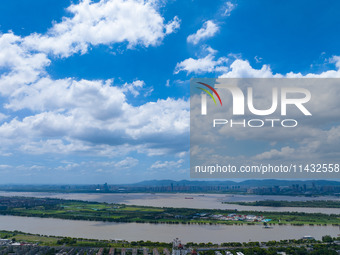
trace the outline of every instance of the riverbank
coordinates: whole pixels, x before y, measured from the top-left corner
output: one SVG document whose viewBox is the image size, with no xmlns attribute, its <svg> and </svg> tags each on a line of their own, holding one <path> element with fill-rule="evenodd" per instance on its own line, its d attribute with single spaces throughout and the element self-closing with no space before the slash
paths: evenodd
<svg viewBox="0 0 340 255">
<path fill-rule="evenodd" d="M 245 206 L 256 206 L 277 207 L 297 207 L 316 208 L 340 208 L 340 201 L 326 200 L 322 200 L 302 201 L 280 201 L 270 200 L 266 200 L 264 201 L 244 202 L 221 202 L 224 204 L 233 204 Z"/>
</svg>

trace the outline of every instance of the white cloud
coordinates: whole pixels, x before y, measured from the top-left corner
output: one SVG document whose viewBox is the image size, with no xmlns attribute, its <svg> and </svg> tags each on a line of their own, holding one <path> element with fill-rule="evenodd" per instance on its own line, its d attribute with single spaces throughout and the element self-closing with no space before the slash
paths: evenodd
<svg viewBox="0 0 340 255">
<path fill-rule="evenodd" d="M 248 60 L 236 59 L 230 66 L 229 71 L 221 75 L 219 78 L 340 78 L 340 57 L 334 55 L 330 60 L 331 63 L 334 63 L 336 70 L 330 70 L 323 72 L 319 74 L 309 73 L 304 75 L 299 73 L 290 72 L 286 74 L 274 74 L 271 69 L 269 65 L 263 65 L 260 69 L 256 69 L 251 66 Z"/>
<path fill-rule="evenodd" d="M 145 97 L 149 97 L 152 93 L 154 91 L 153 87 L 150 87 L 149 89 L 145 91 L 143 96 Z"/>
<path fill-rule="evenodd" d="M 0 68 L 11 68 L 15 71 L 25 71 L 27 70 L 32 71 L 36 70 L 41 71 L 44 67 L 50 63 L 45 54 L 34 54 L 27 51 L 20 45 L 23 41 L 21 37 L 15 35 L 11 32 L 3 34 L 0 34 Z"/>
<path fill-rule="evenodd" d="M 337 69 L 340 69 L 340 56 L 332 56 L 329 60 L 330 63 L 334 63 Z"/>
<path fill-rule="evenodd" d="M 29 109 L 33 111 L 67 111 L 75 114 L 77 110 L 82 109 L 95 118 L 102 119 L 109 118 L 115 115 L 114 112 L 116 112 L 124 107 L 125 96 L 123 92 L 126 90 L 121 88 L 112 86 L 112 80 L 102 81 L 96 81 L 82 80 L 78 81 L 70 78 L 66 79 L 54 80 L 48 77 L 44 77 L 29 86 L 23 84 L 23 85 L 11 94 L 9 101 L 5 106 L 7 108 L 15 111 L 23 109 Z"/>
<path fill-rule="evenodd" d="M 258 160 L 270 159 L 285 158 L 292 158 L 293 155 L 294 157 L 296 152 L 295 149 L 294 149 L 287 146 L 282 148 L 280 149 L 282 150 L 273 149 L 269 151 L 261 153 L 261 154 L 255 156 L 254 158 Z"/>
<path fill-rule="evenodd" d="M 4 34 L 0 34 L 0 69 L 2 73 L 0 77 L 0 92 L 3 96 L 7 96 L 12 94 L 16 90 L 24 84 L 28 84 L 37 80 L 41 75 L 45 73 L 45 67 L 49 65 L 50 61 L 45 54 L 41 53 L 32 53 L 26 50 L 22 45 L 23 40 L 20 36 L 15 36 L 12 32 Z"/>
<path fill-rule="evenodd" d="M 157 169 L 162 169 L 177 168 L 181 167 L 184 161 L 185 160 L 181 159 L 177 161 L 156 161 L 156 162 L 152 164 L 150 168 Z"/>
<path fill-rule="evenodd" d="M 145 86 L 145 85 L 144 81 L 138 80 L 135 81 L 131 83 L 125 83 L 123 87 L 124 90 L 127 91 L 128 91 L 133 94 L 134 98 L 135 97 L 139 95 L 139 90 Z"/>
<path fill-rule="evenodd" d="M 93 165 L 84 167 L 83 163 L 74 163 L 52 169 L 47 167 L 45 171 L 57 170 L 76 171 L 81 175 L 91 168 L 94 174 L 106 172 L 113 168 L 134 168 L 140 161 L 127 156 L 131 151 L 151 155 L 177 154 L 188 150 L 187 138 L 189 133 L 189 100 L 167 98 L 134 106 L 126 99 L 130 94 L 136 98 L 139 94 L 147 98 L 153 91 L 153 86 L 147 86 L 143 80 L 136 80 L 122 84 L 114 84 L 114 79 L 102 80 L 90 80 L 70 78 L 53 79 L 46 71 L 53 57 L 67 57 L 75 53 L 85 53 L 93 46 L 102 44 L 110 46 L 117 43 L 121 43 L 131 49 L 137 46 L 149 47 L 159 45 L 166 35 L 176 32 L 180 26 L 181 21 L 176 15 L 171 21 L 166 21 L 159 12 L 159 2 L 151 0 L 103 0 L 95 1 L 85 0 L 66 8 L 71 15 L 62 18 L 61 22 L 55 24 L 44 34 L 35 33 L 25 37 L 16 36 L 11 32 L 0 34 L 0 93 L 6 113 L 0 113 L 0 156 L 6 156 L 31 154 L 33 160 L 36 156 L 40 163 L 42 154 L 65 155 L 72 155 L 102 157 L 120 157 L 125 159 L 110 162 L 110 165 Z M 43 168 L 37 164 L 30 166 L 22 165 L 17 168 L 29 171 L 39 171 Z M 1 164 L 0 168 L 5 169 L 7 166 Z M 12 111 L 11 117 L 5 114 Z M 18 110 L 22 113 L 17 115 Z"/>
<path fill-rule="evenodd" d="M 187 149 L 184 137 L 189 133 L 189 106 L 188 101 L 171 99 L 161 100 L 138 106 L 133 106 L 129 104 L 126 97 L 127 92 L 137 97 L 142 91 L 144 96 L 148 96 L 153 91 L 153 87 L 146 87 L 144 81 L 138 80 L 119 86 L 113 84 L 113 80 L 78 80 L 71 78 L 54 80 L 46 73 L 44 69 L 50 62 L 44 53 L 30 53 L 22 44 L 21 38 L 9 33 L 0 36 L 0 67 L 3 73 L 0 79 L 0 93 L 7 98 L 4 107 L 13 112 L 28 109 L 32 112 L 25 117 L 12 119 L 0 125 L 0 143 L 9 150 L 18 149 L 27 153 L 41 154 L 46 153 L 65 153 L 90 152 L 96 155 L 112 155 L 118 153 L 113 151 L 116 147 L 125 152 L 133 150 L 149 154 L 162 154 L 172 151 L 176 153 Z M 3 121 L 7 116 L 1 113 L 0 117 Z M 8 155 L 7 151 L 2 151 L 1 155 Z"/>
<path fill-rule="evenodd" d="M 117 168 L 131 168 L 135 166 L 139 163 L 139 160 L 131 157 L 128 157 L 116 163 L 115 166 Z"/>
<path fill-rule="evenodd" d="M 298 142 L 296 148 L 285 146 L 280 149 L 272 149 L 251 157 L 256 160 L 273 160 L 288 159 L 293 160 L 297 159 L 301 162 L 326 162 L 330 159 L 339 158 L 340 154 L 339 150 L 340 136 L 340 126 L 335 126 L 327 130 L 317 129 L 313 129 L 313 132 L 311 132 L 310 127 L 305 127 L 304 131 L 308 133 Z"/>
<path fill-rule="evenodd" d="M 82 97 L 77 93 L 65 91 L 69 98 L 63 101 L 63 105 L 68 108 L 63 111 L 57 109 L 53 111 L 45 111 L 26 117 L 21 120 L 15 119 L 0 125 L 0 139 L 3 145 L 14 146 L 20 146 L 20 150 L 31 153 L 38 154 L 54 152 L 63 153 L 86 151 L 96 154 L 110 154 L 114 148 L 121 150 L 120 146 L 129 146 L 125 151 L 137 150 L 149 154 L 149 150 L 155 150 L 162 154 L 170 151 L 179 152 L 187 149 L 186 141 L 182 138 L 187 136 L 189 131 L 189 106 L 187 101 L 170 99 L 157 101 L 134 107 L 128 104 L 122 93 L 115 87 L 104 88 L 100 87 L 92 91 L 94 95 L 91 100 L 85 94 L 82 102 L 73 104 L 73 99 Z M 101 90 L 116 91 L 117 97 L 112 93 L 101 94 Z M 93 101 L 87 105 L 84 103 L 87 99 Z M 43 109 L 51 106 L 40 105 Z M 48 103 L 48 100 L 43 100 L 42 104 Z M 35 101 L 34 97 L 28 101 Z M 53 109 L 56 105 L 52 101 Z"/>
<path fill-rule="evenodd" d="M 115 161 L 82 161 L 78 163 L 72 162 L 66 163 L 58 166 L 54 168 L 51 168 L 51 170 L 64 171 L 71 172 L 75 172 L 79 173 L 80 172 L 85 168 L 89 169 L 91 173 L 102 175 L 106 177 L 107 179 L 108 174 L 112 174 L 113 172 L 119 174 L 120 174 L 124 171 L 125 174 L 129 168 L 133 168 L 135 166 L 139 163 L 139 160 L 131 157 L 126 157 L 126 158 L 117 162 Z"/>
<path fill-rule="evenodd" d="M 129 148 L 123 150 L 127 152 L 134 150 L 149 154 L 157 153 L 162 154 L 172 151 L 179 152 L 188 149 L 182 136 L 188 135 L 189 117 L 189 105 L 187 101 L 171 99 L 161 100 L 134 107 L 128 103 L 125 94 L 130 92 L 136 97 L 145 85 L 144 81 L 138 80 L 131 83 L 126 83 L 122 86 L 114 86 L 113 80 L 102 81 L 76 80 L 71 78 L 56 80 L 52 79 L 42 71 L 28 84 L 18 82 L 10 89 L 1 91 L 3 95 L 8 95 L 8 102 L 3 106 L 10 110 L 15 111 L 28 109 L 34 112 L 20 120 L 16 118 L 4 123 L 0 127 L 0 139 L 2 144 L 10 147 L 19 146 L 20 150 L 30 153 L 39 154 L 50 152 L 60 153 L 81 152 L 91 152 L 97 155 L 103 154 L 112 156 L 114 148 L 120 148 L 126 144 Z M 143 91 L 145 97 L 152 92 L 153 88 L 148 88 Z M 0 78 L 0 84 L 5 81 Z M 177 144 L 170 140 L 177 140 Z M 7 117 L 2 114 L 2 118 Z M 22 74 L 14 74 L 18 76 Z"/>
<path fill-rule="evenodd" d="M 74 155 L 74 154 L 90 156 L 113 157 L 122 157 L 129 153 L 138 149 L 138 146 L 128 145 L 130 144 L 117 145 L 113 146 L 108 144 L 102 143 L 92 143 L 76 139 L 67 138 L 63 139 L 48 139 L 45 137 L 31 137 L 24 139 L 20 136 L 20 145 L 18 145 L 19 141 L 17 140 L 11 142 L 12 145 L 17 145 L 14 149 L 26 154 L 35 155 L 40 155 L 49 154 L 58 155 L 62 154 L 67 155 Z M 10 148 L 10 145 L 6 145 Z"/>
<path fill-rule="evenodd" d="M 251 66 L 247 60 L 236 59 L 230 66 L 230 71 L 227 72 L 220 76 L 220 78 L 263 78 L 282 77 L 282 75 L 278 74 L 273 75 L 271 68 L 267 65 L 263 65 L 261 69 L 255 69 Z"/>
<path fill-rule="evenodd" d="M 184 151 L 179 153 L 178 154 L 177 152 L 176 157 L 183 158 L 189 153 L 188 151 Z"/>
<path fill-rule="evenodd" d="M 228 66 L 227 68 L 226 64 L 228 61 L 228 59 L 224 57 L 221 57 L 215 60 L 215 57 L 216 51 L 210 48 L 207 48 L 208 52 L 208 55 L 202 58 L 195 59 L 191 58 L 186 59 L 176 65 L 174 73 L 176 74 L 182 71 L 186 71 L 188 73 L 186 74 L 194 73 L 198 74 L 203 73 L 207 73 L 207 72 L 211 73 L 216 72 L 224 72 L 228 70 Z"/>
<path fill-rule="evenodd" d="M 180 27 L 181 20 L 176 16 L 175 16 L 173 20 L 166 25 L 165 26 L 166 34 L 170 34 L 177 31 Z"/>
<path fill-rule="evenodd" d="M 177 100 L 169 98 L 165 100 L 159 100 L 156 102 L 149 102 L 138 107 L 130 108 L 126 117 L 126 122 L 130 124 L 125 128 L 128 135 L 135 139 L 140 139 L 144 137 L 149 139 L 154 142 L 165 139 L 169 141 L 169 145 L 174 142 L 172 136 L 178 134 L 187 134 L 189 126 L 189 104 L 187 100 L 177 99 Z"/>
<path fill-rule="evenodd" d="M 340 78 L 340 56 L 334 56 L 330 59 L 330 63 L 334 63 L 336 70 L 330 70 L 323 72 L 319 74 L 309 73 L 304 75 L 299 73 L 290 72 L 286 74 L 274 74 L 271 69 L 269 65 L 264 65 L 259 69 L 253 68 L 250 64 L 248 60 L 244 60 L 234 56 L 236 59 L 228 66 L 229 59 L 225 57 L 220 57 L 219 59 L 215 60 L 216 51 L 209 47 L 205 49 L 209 52 L 205 57 L 196 59 L 190 58 L 184 60 L 176 65 L 174 73 L 176 74 L 182 71 L 186 71 L 188 74 L 193 73 L 199 74 L 204 73 L 225 72 L 218 78 Z M 233 56 L 231 53 L 230 56 Z M 256 61 L 258 62 L 258 58 Z"/>
<path fill-rule="evenodd" d="M 212 37 L 218 32 L 219 28 L 213 21 L 209 20 L 203 24 L 202 28 L 198 30 L 195 34 L 192 34 L 187 37 L 187 41 L 188 43 L 197 44 L 202 40 Z"/>
<path fill-rule="evenodd" d="M 226 1 L 224 8 L 225 8 L 224 11 L 223 15 L 226 16 L 230 16 L 231 13 L 235 8 L 237 6 L 229 1 L 227 3 Z"/>
<path fill-rule="evenodd" d="M 0 125 L 0 142 L 4 148 L 14 148 L 27 153 L 41 154 L 50 153 L 88 153 L 92 155 L 110 156 L 123 155 L 133 151 L 150 155 L 159 155 L 170 153 L 181 155 L 187 150 L 187 139 L 189 132 L 189 104 L 187 100 L 169 98 L 136 106 L 129 103 L 126 97 L 127 93 L 137 96 L 140 94 L 147 95 L 152 92 L 152 87 L 147 88 L 143 80 L 138 80 L 119 86 L 111 80 L 78 80 L 71 78 L 54 80 L 44 70 L 50 63 L 46 53 L 52 53 L 64 56 L 80 51 L 85 52 L 90 45 L 117 43 L 110 31 L 107 35 L 105 27 L 115 21 L 106 17 L 107 13 L 106 7 L 117 4 L 136 4 L 137 10 L 145 18 L 151 18 L 145 23 L 147 32 L 144 37 L 137 31 L 131 30 L 132 35 L 124 35 L 122 41 L 128 42 L 130 48 L 140 43 L 145 46 L 155 45 L 168 33 L 176 31 L 180 22 L 177 17 L 166 25 L 151 3 L 128 1 L 123 2 L 102 1 L 95 3 L 85 1 L 71 7 L 74 17 L 64 18 L 62 22 L 54 25 L 47 35 L 32 35 L 23 39 L 10 33 L 0 35 L 0 67 L 2 71 L 0 79 L 0 93 L 6 97 L 6 109 L 14 111 L 31 110 L 26 117 L 12 119 Z M 301 74 L 291 73 L 284 75 L 274 74 L 268 65 L 264 65 L 259 69 L 255 69 L 245 60 L 237 59 L 228 67 L 228 59 L 224 57 L 216 58 L 216 51 L 208 47 L 208 53 L 204 58 L 187 59 L 176 65 L 175 74 L 184 71 L 188 73 L 223 72 L 222 77 L 301 77 Z M 317 75 L 308 73 L 305 77 L 339 77 L 340 57 L 334 56 L 331 60 L 337 68 Z M 179 161 L 159 161 L 154 163 L 153 168 L 170 166 L 175 167 L 183 163 Z M 159 16 L 160 20 L 153 38 L 149 36 L 149 31 L 155 23 L 151 20 Z M 313 141 L 313 150 L 326 150 L 325 142 Z M 335 131 L 323 135 L 324 140 L 339 141 Z M 125 166 L 130 162 L 139 162 L 133 159 L 126 159 L 114 164 Z M 315 135 L 317 131 L 310 129 L 305 130 L 305 136 Z M 86 8 L 93 8 L 95 17 L 89 17 Z M 91 37 L 91 33 L 99 33 L 98 42 Z M 282 150 L 270 151 L 273 156 L 286 151 Z M 82 34 L 81 26 L 91 32 Z M 145 8 L 154 10 L 148 14 L 144 14 Z M 4 120 L 8 116 L 1 114 L 0 119 Z M 118 14 L 116 22 L 123 22 Z M 5 151 L 1 151 L 1 155 L 10 155 Z M 32 40 L 35 36 L 37 40 L 35 45 Z M 333 104 L 334 109 L 338 109 L 337 104 Z M 44 46 L 51 39 L 51 43 Z M 334 97 L 340 93 L 333 93 Z M 126 12 L 130 15 L 130 10 Z"/>
<path fill-rule="evenodd" d="M 0 66 L 2 73 L 0 80 L 0 94 L 6 98 L 3 107 L 14 112 L 21 110 L 30 110 L 26 116 L 10 119 L 7 115 L 0 113 L 0 121 L 8 118 L 8 121 L 0 125 L 0 143 L 10 151 L 17 149 L 26 153 L 40 154 L 49 153 L 70 153 L 87 152 L 96 155 L 117 155 L 117 149 L 126 153 L 133 150 L 149 154 L 162 154 L 172 151 L 176 153 L 188 149 L 183 136 L 188 135 L 189 121 L 189 101 L 172 99 L 160 100 L 137 106 L 133 106 L 127 101 L 126 94 L 130 93 L 134 96 L 138 96 L 142 92 L 145 97 L 152 93 L 153 87 L 146 87 L 144 80 L 137 80 L 120 86 L 113 83 L 113 79 L 105 80 L 77 80 L 73 78 L 67 78 L 54 80 L 46 73 L 45 68 L 49 65 L 50 61 L 44 53 L 31 53 L 23 44 L 23 39 L 11 33 L 0 35 Z M 8 155 L 8 151 L 2 151 L 1 155 Z"/>
<path fill-rule="evenodd" d="M 23 44 L 28 48 L 65 57 L 77 52 L 86 53 L 90 45 L 96 46 L 100 44 L 111 45 L 109 44 L 128 42 L 128 48 L 132 48 L 138 45 L 149 46 L 154 46 L 160 43 L 166 34 L 174 33 L 180 27 L 180 19 L 176 16 L 169 24 L 164 24 L 164 19 L 157 11 L 157 6 L 155 1 L 139 0 L 101 0 L 98 2 L 93 2 L 89 0 L 83 0 L 78 4 L 74 4 L 67 8 L 72 17 L 63 17 L 62 22 L 54 24 L 52 28 L 45 35 L 37 34 L 33 34 L 25 38 Z"/>
<path fill-rule="evenodd" d="M 0 122 L 8 118 L 9 118 L 9 116 L 2 113 L 0 113 Z"/>
<path fill-rule="evenodd" d="M 261 57 L 255 56 L 254 58 L 256 62 L 257 63 L 258 63 L 262 62 L 263 58 Z"/>
</svg>

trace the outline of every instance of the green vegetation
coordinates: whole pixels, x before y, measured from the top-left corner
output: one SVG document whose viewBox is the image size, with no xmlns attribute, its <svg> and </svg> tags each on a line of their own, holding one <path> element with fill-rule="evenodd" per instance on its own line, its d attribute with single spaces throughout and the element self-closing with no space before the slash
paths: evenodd
<svg viewBox="0 0 340 255">
<path fill-rule="evenodd" d="M 172 243 L 144 241 L 135 241 L 131 242 L 123 241 L 101 240 L 77 238 L 65 237 L 45 236 L 37 235 L 15 231 L 0 231 L 0 236 L 9 239 L 13 239 L 17 242 L 39 245 L 37 246 L 25 246 L 25 253 L 30 248 L 36 251 L 40 249 L 46 254 L 55 254 L 62 249 L 65 251 L 74 252 L 68 254 L 75 254 L 76 251 L 80 251 L 82 255 L 93 248 L 98 253 L 100 247 L 107 255 L 110 248 L 115 248 L 115 254 L 122 254 L 123 248 L 128 255 L 133 255 L 131 248 L 138 249 L 136 254 L 144 254 L 142 248 L 146 248 L 147 254 L 152 254 L 152 249 L 155 248 L 160 252 L 165 248 L 171 251 Z M 288 240 L 261 242 L 225 242 L 220 244 L 210 243 L 196 243 L 190 242 L 185 245 L 185 249 L 189 248 L 197 250 L 201 255 L 215 255 L 215 251 L 218 250 L 223 253 L 224 250 L 228 250 L 235 254 L 240 251 L 247 255 L 257 254 L 260 255 L 276 255 L 279 251 L 292 255 L 302 255 L 306 254 L 323 255 L 335 255 L 340 246 L 335 242 L 340 242 L 340 237 L 334 238 L 325 235 L 321 240 L 292 239 Z M 21 247 L 0 246 L 0 250 L 5 249 L 10 250 L 15 248 L 19 249 Z M 25 254 L 19 252 L 16 254 Z"/>
<path fill-rule="evenodd" d="M 252 211 L 247 211 L 200 209 L 178 208 L 164 208 L 126 205 L 122 204 L 113 204 L 56 199 L 42 198 L 10 197 L 0 197 L 0 215 L 8 215 L 65 219 L 98 221 L 121 222 L 181 224 L 258 224 L 255 222 L 239 221 L 222 219 L 214 216 L 221 215 L 225 216 L 231 214 L 246 215 L 256 214 Z M 256 212 L 257 215 L 261 215 L 266 219 L 271 219 L 270 224 L 282 224 L 301 225 L 305 224 L 316 225 L 331 224 L 336 225 L 340 225 L 340 215 L 329 215 L 318 213 L 280 212 Z"/>
<path fill-rule="evenodd" d="M 267 200 L 263 200 L 265 201 L 245 202 L 223 202 L 221 203 L 230 204 L 234 204 L 246 206 L 260 206 L 279 207 L 301 207 L 322 208 L 340 208 L 340 201 L 324 200 L 301 201 L 281 201 Z"/>
</svg>

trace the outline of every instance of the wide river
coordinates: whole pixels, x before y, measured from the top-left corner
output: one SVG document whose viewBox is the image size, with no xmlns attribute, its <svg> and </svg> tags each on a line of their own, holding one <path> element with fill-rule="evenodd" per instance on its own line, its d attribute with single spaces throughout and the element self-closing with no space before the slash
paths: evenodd
<svg viewBox="0 0 340 255">
<path fill-rule="evenodd" d="M 253 241 L 262 241 L 292 239 L 296 239 L 309 235 L 319 239 L 325 235 L 338 236 L 340 232 L 339 227 L 331 226 L 275 226 L 270 229 L 265 229 L 260 225 L 182 225 L 123 223 L 114 223 L 87 221 L 63 220 L 59 219 L 9 216 L 0 216 L 0 229 L 7 230 L 17 230 L 30 233 L 49 235 L 77 237 L 96 239 L 122 239 L 130 241 L 145 240 L 170 242 L 173 238 L 178 237 L 184 242 L 211 242 L 216 243 L 236 241 L 242 242 Z M 221 202 L 272 200 L 301 201 L 320 200 L 340 200 L 340 197 L 317 197 L 313 198 L 307 197 L 275 196 L 241 195 L 206 194 L 169 194 L 159 193 L 155 194 L 139 193 L 105 194 L 83 193 L 48 193 L 26 192 L 0 192 L 0 196 L 12 196 L 43 197 L 114 203 L 121 203 L 133 205 L 164 207 L 215 209 L 228 209 L 270 211 L 294 211 L 312 213 L 320 212 L 340 214 L 340 209 L 322 208 L 254 207 L 225 204 Z"/>
<path fill-rule="evenodd" d="M 340 197 L 318 197 L 286 196 L 271 196 L 249 195 L 235 195 L 213 194 L 191 194 L 175 193 L 177 194 L 161 193 L 152 194 L 148 193 L 122 193 L 118 194 L 88 193 L 51 193 L 29 192 L 6 192 L 0 191 L 0 196 L 14 196 L 37 197 L 43 197 L 67 199 L 113 203 L 122 203 L 132 205 L 136 205 L 162 207 L 191 208 L 204 209 L 231 209 L 255 211 L 265 211 L 288 212 L 294 211 L 297 212 L 316 213 L 335 214 L 340 214 L 340 208 L 317 208 L 295 207 L 281 207 L 245 206 L 230 204 L 224 204 L 221 202 L 251 201 L 270 200 L 300 201 L 323 200 L 335 200 L 340 201 Z"/>
<path fill-rule="evenodd" d="M 215 243 L 232 242 L 265 241 L 291 239 L 298 239 L 304 236 L 309 235 L 319 239 L 326 234 L 335 237 L 340 233 L 339 227 L 329 226 L 275 226 L 270 229 L 265 229 L 260 225 L 179 225 L 157 224 L 125 223 L 114 223 L 87 221 L 66 220 L 47 218 L 21 217 L 15 216 L 0 216 L 0 229 L 9 230 L 18 230 L 23 232 L 47 235 L 64 236 L 106 240 L 121 239 L 131 241 L 145 240 L 170 242 L 176 237 L 180 238 L 183 242 L 211 242 Z"/>
</svg>

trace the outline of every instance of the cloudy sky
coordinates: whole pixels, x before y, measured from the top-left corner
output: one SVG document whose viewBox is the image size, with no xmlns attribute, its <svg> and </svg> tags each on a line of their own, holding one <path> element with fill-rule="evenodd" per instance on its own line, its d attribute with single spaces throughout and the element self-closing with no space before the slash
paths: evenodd
<svg viewBox="0 0 340 255">
<path fill-rule="evenodd" d="M 0 2 L 0 183 L 126 183 L 149 179 L 189 179 L 189 78 L 197 77 L 340 77 L 340 50 L 339 43 L 340 19 L 340 2 L 335 0 L 325 2 L 305 0 L 266 1 L 206 1 L 190 0 L 186 1 L 162 0 L 157 1 L 123 0 L 80 1 L 76 0 L 13 0 Z M 339 137 L 336 127 L 329 127 L 329 137 L 334 143 Z M 261 155 L 268 158 L 271 154 L 292 151 L 288 148 L 267 149 L 273 153 Z"/>
</svg>

